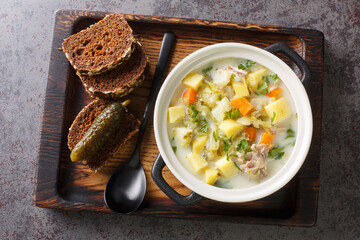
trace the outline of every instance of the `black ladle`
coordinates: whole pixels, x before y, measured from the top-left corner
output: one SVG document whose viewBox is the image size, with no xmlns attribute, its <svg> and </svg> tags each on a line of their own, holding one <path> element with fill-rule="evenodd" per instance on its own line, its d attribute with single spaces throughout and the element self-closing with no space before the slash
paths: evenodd
<svg viewBox="0 0 360 240">
<path fill-rule="evenodd" d="M 152 110 L 158 92 L 162 82 L 162 77 L 175 39 L 175 35 L 171 33 L 165 33 L 163 39 L 157 64 L 148 100 L 140 129 L 136 147 L 131 158 L 116 170 L 107 183 L 104 194 L 105 204 L 112 210 L 119 213 L 130 213 L 136 210 L 142 202 L 146 191 L 146 180 L 144 170 L 141 164 L 140 155 L 141 145 L 145 131 L 147 122 Z"/>
</svg>

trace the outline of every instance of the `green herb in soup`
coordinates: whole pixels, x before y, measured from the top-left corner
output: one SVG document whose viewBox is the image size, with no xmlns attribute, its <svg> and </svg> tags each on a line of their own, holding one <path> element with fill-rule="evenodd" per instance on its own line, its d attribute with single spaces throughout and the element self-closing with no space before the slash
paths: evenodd
<svg viewBox="0 0 360 240">
<path fill-rule="evenodd" d="M 243 150 L 243 152 L 247 151 L 247 150 L 249 146 L 249 142 L 247 140 L 243 139 L 241 140 L 240 140 L 237 146 L 237 150 L 238 152 L 242 152 Z"/>
<path fill-rule="evenodd" d="M 230 110 L 232 111 L 225 112 L 225 116 L 228 118 L 233 119 L 237 119 L 240 115 L 239 109 L 237 108 L 234 110 Z"/>
<path fill-rule="evenodd" d="M 273 159 L 278 160 L 282 158 L 284 154 L 285 153 L 281 151 L 285 148 L 283 147 L 275 147 L 272 149 L 271 150 L 268 155 L 269 158 L 275 158 Z"/>
<path fill-rule="evenodd" d="M 289 129 L 288 129 L 286 133 L 287 133 L 286 139 L 291 138 L 293 138 L 295 136 L 295 132 L 293 130 Z"/>
<path fill-rule="evenodd" d="M 214 67 L 210 66 L 208 67 L 204 69 L 203 69 L 202 73 L 204 74 L 202 75 L 205 75 L 212 70 L 212 68 Z"/>
</svg>

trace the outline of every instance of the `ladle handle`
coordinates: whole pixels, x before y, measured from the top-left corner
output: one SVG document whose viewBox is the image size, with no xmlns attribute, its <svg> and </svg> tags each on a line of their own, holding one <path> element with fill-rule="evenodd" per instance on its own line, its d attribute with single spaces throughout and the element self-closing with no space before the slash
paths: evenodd
<svg viewBox="0 0 360 240">
<path fill-rule="evenodd" d="M 168 58 L 171 52 L 173 44 L 175 39 L 175 35 L 173 33 L 167 32 L 164 35 L 156 67 L 155 72 L 150 91 L 150 95 L 149 95 L 143 118 L 141 125 L 139 137 L 137 146 L 140 148 L 141 143 L 143 136 L 145 132 L 146 125 L 153 108 L 159 90 L 162 83 L 162 79 L 164 71 L 166 67 Z"/>
<path fill-rule="evenodd" d="M 302 73 L 301 81 L 306 88 L 309 84 L 311 79 L 311 71 L 308 65 L 303 58 L 290 47 L 287 44 L 283 43 L 275 43 L 265 48 L 265 50 L 269 51 L 270 53 L 274 54 L 279 52 L 284 54 L 292 60 L 299 68 Z"/>
<path fill-rule="evenodd" d="M 165 166 L 165 163 L 159 153 L 153 165 L 151 172 L 151 176 L 154 181 L 159 188 L 172 200 L 178 204 L 181 205 L 185 206 L 186 205 L 190 205 L 198 202 L 203 199 L 205 199 L 203 197 L 194 192 L 193 192 L 187 196 L 184 196 L 178 193 L 171 187 L 169 185 L 165 180 L 162 175 L 162 171 Z"/>
</svg>

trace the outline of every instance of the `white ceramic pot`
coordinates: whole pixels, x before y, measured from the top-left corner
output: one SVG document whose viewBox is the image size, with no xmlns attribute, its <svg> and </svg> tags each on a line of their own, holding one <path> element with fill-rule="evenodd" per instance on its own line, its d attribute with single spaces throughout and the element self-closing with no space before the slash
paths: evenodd
<svg viewBox="0 0 360 240">
<path fill-rule="evenodd" d="M 313 124 L 311 108 L 307 94 L 303 85 L 297 76 L 290 67 L 275 55 L 265 50 L 250 45 L 237 43 L 222 43 L 209 46 L 201 49 L 191 54 L 182 60 L 169 74 L 163 84 L 157 98 L 154 114 L 154 128 L 156 140 L 161 156 L 172 173 L 181 182 L 187 187 L 196 193 L 204 197 L 215 200 L 225 202 L 245 202 L 259 199 L 267 196 L 275 192 L 284 186 L 294 177 L 301 167 L 307 155 L 312 138 Z M 188 172 L 175 155 L 170 144 L 167 128 L 167 111 L 170 101 L 175 90 L 179 85 L 184 77 L 193 70 L 213 60 L 230 57 L 248 59 L 256 62 L 266 67 L 278 75 L 288 89 L 293 98 L 298 118 L 298 128 L 295 146 L 290 157 L 284 166 L 273 176 L 267 180 L 255 186 L 241 189 L 223 189 L 206 184 Z M 309 69 L 304 61 L 297 55 L 307 67 L 306 73 L 302 73 L 309 79 Z M 285 45 L 289 51 L 289 47 Z"/>
</svg>

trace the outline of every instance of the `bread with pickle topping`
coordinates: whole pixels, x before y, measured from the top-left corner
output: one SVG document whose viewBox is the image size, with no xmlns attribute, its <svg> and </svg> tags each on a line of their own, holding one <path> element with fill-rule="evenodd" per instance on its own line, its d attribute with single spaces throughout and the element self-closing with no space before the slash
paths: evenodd
<svg viewBox="0 0 360 240">
<path fill-rule="evenodd" d="M 108 160 L 113 154 L 119 150 L 121 146 L 125 144 L 125 142 L 132 138 L 139 130 L 140 122 L 137 118 L 126 110 L 125 116 L 121 121 L 121 125 L 116 132 L 112 134 L 110 138 L 99 151 L 92 156 L 84 160 L 83 163 L 88 166 L 91 170 L 95 172 L 105 165 Z M 80 111 L 76 117 L 69 130 L 68 137 L 68 145 L 70 152 L 74 149 L 77 143 L 81 140 L 96 118 L 112 101 L 99 99 L 97 99 L 91 102 Z"/>
</svg>

